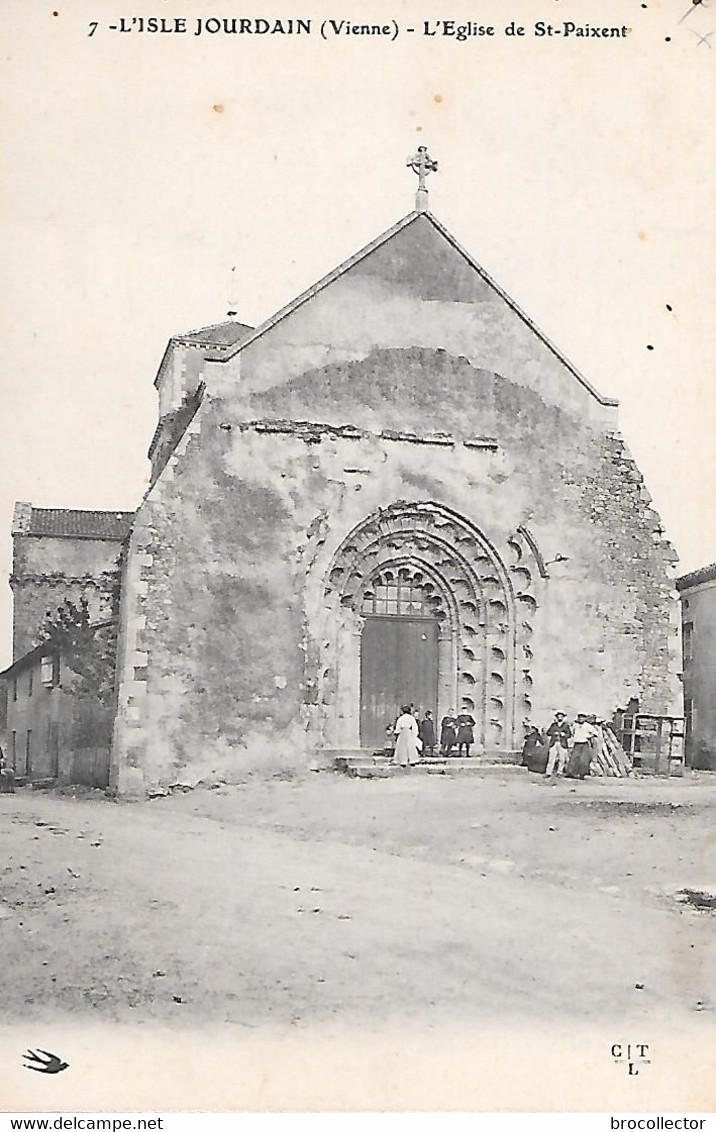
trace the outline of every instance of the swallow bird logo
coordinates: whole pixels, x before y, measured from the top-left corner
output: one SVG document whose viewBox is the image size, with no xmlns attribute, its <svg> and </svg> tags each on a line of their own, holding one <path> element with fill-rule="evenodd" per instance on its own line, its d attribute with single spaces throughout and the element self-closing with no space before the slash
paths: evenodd
<svg viewBox="0 0 716 1132">
<path fill-rule="evenodd" d="M 38 1048 L 37 1051 L 28 1050 L 23 1056 L 25 1060 L 25 1068 L 47 1074 L 56 1074 L 68 1068 L 70 1063 L 63 1061 L 56 1055 L 47 1051 Z"/>
</svg>

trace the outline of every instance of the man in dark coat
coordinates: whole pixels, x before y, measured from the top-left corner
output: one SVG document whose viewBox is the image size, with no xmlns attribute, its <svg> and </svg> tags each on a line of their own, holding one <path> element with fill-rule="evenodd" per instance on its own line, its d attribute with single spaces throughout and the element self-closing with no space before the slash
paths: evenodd
<svg viewBox="0 0 716 1132">
<path fill-rule="evenodd" d="M 424 717 L 419 724 L 419 735 L 423 745 L 423 754 L 428 754 L 432 757 L 436 743 L 435 727 L 431 710 L 425 710 Z"/>
<path fill-rule="evenodd" d="M 564 712 L 558 711 L 546 732 L 549 743 L 549 755 L 546 770 L 548 776 L 563 774 L 566 766 L 569 752 L 568 745 L 573 731 L 567 720 Z"/>
<path fill-rule="evenodd" d="M 441 734 L 440 738 L 441 748 L 441 753 L 446 757 L 451 757 L 453 748 L 457 740 L 457 721 L 455 712 L 451 711 L 441 720 Z"/>
<path fill-rule="evenodd" d="M 466 711 L 462 711 L 457 717 L 457 736 L 458 752 L 460 756 L 464 752 L 466 757 L 470 757 L 470 748 L 474 740 L 474 731 L 475 721 L 471 714 Z"/>
</svg>

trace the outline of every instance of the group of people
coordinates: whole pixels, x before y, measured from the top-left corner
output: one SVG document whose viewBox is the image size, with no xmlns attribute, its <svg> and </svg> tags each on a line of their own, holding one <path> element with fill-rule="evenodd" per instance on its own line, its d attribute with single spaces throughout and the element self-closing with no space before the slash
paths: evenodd
<svg viewBox="0 0 716 1132">
<path fill-rule="evenodd" d="M 557 711 L 550 726 L 544 732 L 533 725 L 528 725 L 522 753 L 522 763 L 531 771 L 544 774 L 554 782 L 560 775 L 583 780 L 590 772 L 590 765 L 600 737 L 596 716 L 579 713 L 576 717 L 574 724 L 569 724 L 565 712 Z"/>
<path fill-rule="evenodd" d="M 596 716 L 579 713 L 573 723 L 569 722 L 565 713 L 559 710 L 550 725 L 544 730 L 526 723 L 526 734 L 522 754 L 522 764 L 532 771 L 543 774 L 553 781 L 562 776 L 583 780 L 590 772 L 590 765 L 600 739 Z M 388 728 L 391 742 L 395 741 L 393 756 L 396 765 L 406 767 L 417 764 L 422 754 L 433 758 L 437 746 L 436 729 L 431 710 L 426 710 L 422 715 L 410 704 L 402 706 L 396 722 Z M 469 757 L 474 738 L 475 719 L 468 711 L 457 712 L 452 709 L 442 718 L 440 726 L 439 753 L 441 757 Z"/>
<path fill-rule="evenodd" d="M 431 710 L 426 710 L 422 718 L 416 713 L 413 705 L 404 705 L 394 726 L 389 729 L 395 737 L 394 761 L 401 766 L 414 765 L 423 753 L 433 758 L 437 746 L 435 725 Z M 451 711 L 441 720 L 440 737 L 440 755 L 444 757 L 469 757 L 474 738 L 475 719 L 467 712 L 458 713 Z"/>
<path fill-rule="evenodd" d="M 474 741 L 474 734 L 475 720 L 469 712 L 463 711 L 458 714 L 453 710 L 444 717 L 441 722 L 441 729 L 440 744 L 441 754 L 445 757 L 470 757 L 470 747 Z"/>
</svg>

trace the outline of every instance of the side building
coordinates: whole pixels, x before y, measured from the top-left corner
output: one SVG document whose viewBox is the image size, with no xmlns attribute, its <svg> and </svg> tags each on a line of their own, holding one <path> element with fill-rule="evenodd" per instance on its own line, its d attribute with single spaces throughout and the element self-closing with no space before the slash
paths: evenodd
<svg viewBox="0 0 716 1132">
<path fill-rule="evenodd" d="M 109 618 L 117 601 L 120 581 L 120 555 L 123 543 L 129 532 L 134 513 L 56 508 L 38 508 L 27 502 L 17 502 L 15 508 L 12 528 L 13 554 L 10 584 L 13 595 L 13 663 L 38 644 L 38 635 L 48 615 L 54 614 L 61 603 L 68 599 L 76 604 L 82 599 L 87 600 L 91 621 L 101 621 Z"/>
<path fill-rule="evenodd" d="M 687 763 L 697 769 L 716 769 L 716 562 L 681 577 L 676 581 L 681 600 L 682 628 L 684 711 L 686 730 L 685 754 Z"/>
<path fill-rule="evenodd" d="M 53 780 L 106 787 L 109 777 L 109 758 L 113 716 L 117 618 L 124 544 L 130 529 L 134 513 L 37 508 L 28 503 L 17 503 L 13 525 L 13 569 L 10 581 L 13 592 L 13 663 L 0 674 L 4 706 L 0 740 L 7 763 L 19 781 Z M 61 608 L 69 624 L 62 633 L 51 630 L 59 621 Z"/>
</svg>

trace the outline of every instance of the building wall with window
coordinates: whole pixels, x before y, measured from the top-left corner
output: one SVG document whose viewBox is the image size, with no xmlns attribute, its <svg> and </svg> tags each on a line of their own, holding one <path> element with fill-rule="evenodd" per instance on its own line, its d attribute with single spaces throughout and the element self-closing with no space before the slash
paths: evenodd
<svg viewBox="0 0 716 1132">
<path fill-rule="evenodd" d="M 0 674 L 0 678 L 7 707 L 1 742 L 5 755 L 6 764 L 20 783 L 54 780 L 58 783 L 78 783 L 101 787 L 108 784 L 109 760 L 110 713 L 97 697 L 78 694 L 78 677 L 69 667 L 59 648 L 45 644 L 36 647 Z"/>
<path fill-rule="evenodd" d="M 681 597 L 684 711 L 686 723 L 686 760 L 693 768 L 716 769 L 716 562 L 678 579 L 677 586 Z"/>
<path fill-rule="evenodd" d="M 68 769 L 62 761 L 61 735 L 66 725 L 68 710 L 65 693 L 60 684 L 60 659 L 58 653 L 40 647 L 33 650 L 2 674 L 7 706 L 4 746 L 7 764 L 14 772 L 17 779 L 37 780 L 66 777 Z"/>
</svg>

